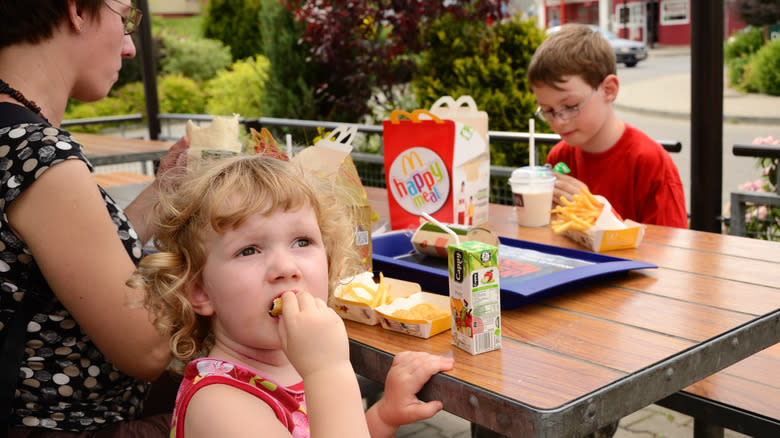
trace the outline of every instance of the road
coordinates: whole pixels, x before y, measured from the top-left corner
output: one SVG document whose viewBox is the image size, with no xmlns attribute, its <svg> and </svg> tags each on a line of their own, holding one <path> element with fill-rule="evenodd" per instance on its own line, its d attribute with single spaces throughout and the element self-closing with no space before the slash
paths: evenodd
<svg viewBox="0 0 780 438">
<path fill-rule="evenodd" d="M 760 171 L 757 166 L 757 160 L 749 157 L 734 157 L 731 151 L 734 143 L 751 143 L 755 137 L 780 134 L 777 127 L 764 124 L 734 123 L 725 123 L 723 127 L 723 169 L 722 204 L 729 203 L 729 192 L 738 188 L 740 183 L 760 178 Z M 691 139 L 690 119 L 686 118 L 675 118 L 649 115 L 623 110 L 616 110 L 618 117 L 646 132 L 651 137 L 657 139 L 679 140 L 682 145 L 682 152 L 672 154 L 685 187 L 686 205 L 690 213 L 691 173 L 690 165 Z M 649 79 L 686 73 L 690 73 L 690 55 L 682 54 L 680 55 L 652 56 L 645 62 L 640 62 L 635 68 L 627 68 L 621 64 L 618 68 L 618 77 L 622 85 L 637 84 Z"/>
</svg>

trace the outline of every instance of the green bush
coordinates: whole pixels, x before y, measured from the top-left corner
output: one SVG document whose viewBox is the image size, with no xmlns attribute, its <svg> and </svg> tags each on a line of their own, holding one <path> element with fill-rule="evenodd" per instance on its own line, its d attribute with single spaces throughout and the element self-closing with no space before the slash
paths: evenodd
<svg viewBox="0 0 780 438">
<path fill-rule="evenodd" d="M 230 47 L 233 59 L 242 59 L 250 57 L 262 52 L 263 44 L 260 22 L 260 15 L 263 7 L 263 3 L 277 0 L 210 0 L 203 21 L 203 36 L 222 41 L 225 45 Z"/>
<path fill-rule="evenodd" d="M 750 83 L 758 92 L 780 97 L 780 38 L 769 42 L 765 45 L 753 56 L 753 60 L 751 64 L 752 71 L 750 75 Z"/>
<path fill-rule="evenodd" d="M 265 92 L 270 64 L 264 56 L 249 59 L 236 61 L 230 71 L 220 71 L 216 77 L 208 81 L 205 86 L 206 92 L 209 97 L 206 107 L 206 113 L 214 115 L 229 115 L 236 112 L 245 118 L 255 118 L 263 115 Z"/>
<path fill-rule="evenodd" d="M 734 60 L 750 55 L 756 52 L 763 46 L 764 42 L 763 34 L 761 29 L 756 27 L 751 27 L 735 33 L 729 38 L 724 45 L 724 61 L 728 64 Z"/>
<path fill-rule="evenodd" d="M 65 120 L 102 117 L 108 116 L 134 114 L 139 112 L 128 103 L 117 97 L 107 97 L 95 102 L 78 102 L 70 99 L 63 118 Z M 112 125 L 107 124 L 96 124 L 92 125 L 74 126 L 67 129 L 76 132 L 81 132 L 96 133 Z"/>
<path fill-rule="evenodd" d="M 292 11 L 284 7 L 281 2 L 273 1 L 264 4 L 261 14 L 261 25 L 264 33 L 262 54 L 270 61 L 269 77 L 266 89 L 266 105 L 263 112 L 266 116 L 310 120 L 319 119 L 320 110 L 319 103 L 321 99 L 316 96 L 315 86 L 321 76 L 317 72 L 317 63 L 306 61 L 309 56 L 307 45 L 299 43 L 305 26 L 294 19 Z"/>
<path fill-rule="evenodd" d="M 125 103 L 129 109 L 129 113 L 140 113 L 146 117 L 147 113 L 146 109 L 145 92 L 144 84 L 141 82 L 133 82 L 116 89 L 112 90 L 109 96 L 119 99 Z"/>
<path fill-rule="evenodd" d="M 232 62 L 230 48 L 223 45 L 221 41 L 212 39 L 198 38 L 166 37 L 164 41 L 163 55 L 160 65 L 160 73 L 167 75 L 181 74 L 197 81 L 203 81 L 213 78 L 219 70 L 227 68 Z"/>
<path fill-rule="evenodd" d="M 749 93 L 759 91 L 751 85 L 752 67 L 752 61 L 755 56 L 754 54 L 750 54 L 733 59 L 728 66 L 727 71 L 729 85 L 741 91 Z"/>
<path fill-rule="evenodd" d="M 412 79 L 412 85 L 421 108 L 429 108 L 440 96 L 449 95 L 455 98 L 462 95 L 472 95 L 479 109 L 489 113 L 489 125 L 491 130 L 511 131 L 528 131 L 529 124 L 537 105 L 527 79 L 527 67 L 536 48 L 544 39 L 544 32 L 536 27 L 536 22 L 516 18 L 489 26 L 482 21 L 460 21 L 447 14 L 432 24 L 427 34 L 428 49 L 423 55 L 423 59 Z M 491 162 L 495 165 L 518 166 L 528 164 L 528 144 L 493 143 L 491 147 Z M 544 158 L 549 147 L 540 145 L 537 153 L 541 162 Z M 547 124 L 538 123 L 538 132 L 552 132 Z"/>
<path fill-rule="evenodd" d="M 197 114 L 203 113 L 206 108 L 206 95 L 202 89 L 201 84 L 191 79 L 178 74 L 165 76 L 160 79 L 158 83 L 158 88 L 160 113 L 174 113 Z"/>
</svg>

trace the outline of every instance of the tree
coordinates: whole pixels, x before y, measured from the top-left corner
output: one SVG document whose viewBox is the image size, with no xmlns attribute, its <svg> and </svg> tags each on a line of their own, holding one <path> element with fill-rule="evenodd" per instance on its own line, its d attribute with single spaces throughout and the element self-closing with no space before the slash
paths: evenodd
<svg viewBox="0 0 780 438">
<path fill-rule="evenodd" d="M 768 40 L 768 26 L 779 23 L 780 21 L 780 3 L 776 0 L 736 0 L 735 6 L 737 12 L 745 22 L 751 25 L 764 28 L 764 41 Z"/>
<path fill-rule="evenodd" d="M 205 37 L 222 41 L 225 45 L 230 47 L 233 59 L 238 60 L 254 56 L 263 52 L 262 31 L 260 27 L 260 16 L 263 4 L 263 0 L 210 0 L 203 21 L 203 33 Z"/>
<path fill-rule="evenodd" d="M 427 38 L 429 46 L 411 83 L 421 107 L 430 107 L 439 96 L 450 95 L 456 98 L 465 94 L 472 96 L 480 109 L 489 113 L 490 130 L 509 131 L 528 131 L 529 123 L 538 104 L 527 80 L 527 67 L 534 52 L 544 38 L 544 32 L 537 28 L 535 21 L 525 21 L 518 19 L 505 20 L 491 26 L 479 21 L 460 22 L 456 17 L 445 15 L 430 26 Z M 491 164 L 517 166 L 528 162 L 528 145 L 524 144 L 491 143 Z M 536 132 L 550 132 L 549 125 L 540 122 Z M 540 146 L 540 156 L 546 155 L 547 147 Z"/>
<path fill-rule="evenodd" d="M 369 102 L 391 107 L 395 105 L 392 91 L 395 86 L 409 81 L 416 68 L 419 53 L 428 45 L 421 37 L 426 27 L 443 13 L 449 13 L 465 22 L 476 20 L 493 22 L 502 18 L 502 8 L 507 0 L 413 0 L 289 0 L 284 3 L 294 12 L 296 20 L 306 25 L 300 41 L 308 45 L 308 62 L 321 64 L 323 75 L 316 84 L 317 95 L 329 109 L 327 114 L 321 114 L 322 119 L 355 122 L 369 111 Z"/>
</svg>

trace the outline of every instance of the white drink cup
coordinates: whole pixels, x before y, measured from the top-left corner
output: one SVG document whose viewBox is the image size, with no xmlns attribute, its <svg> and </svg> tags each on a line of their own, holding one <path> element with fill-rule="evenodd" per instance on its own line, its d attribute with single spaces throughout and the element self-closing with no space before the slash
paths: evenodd
<svg viewBox="0 0 780 438">
<path fill-rule="evenodd" d="M 552 207 L 552 197 L 556 178 L 552 170 L 547 166 L 535 166 L 533 167 L 522 167 L 514 170 L 509 180 L 513 194 L 513 198 L 518 224 L 522 226 L 533 227 L 544 226 L 550 223 L 550 211 Z"/>
</svg>

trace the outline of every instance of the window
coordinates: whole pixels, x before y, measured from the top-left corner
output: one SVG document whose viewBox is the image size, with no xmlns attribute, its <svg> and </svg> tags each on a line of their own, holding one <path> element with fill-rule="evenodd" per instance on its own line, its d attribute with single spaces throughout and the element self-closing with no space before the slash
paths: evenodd
<svg viewBox="0 0 780 438">
<path fill-rule="evenodd" d="M 662 0 L 660 7 L 660 21 L 661 25 L 668 25 L 689 24 L 689 0 Z"/>
</svg>

